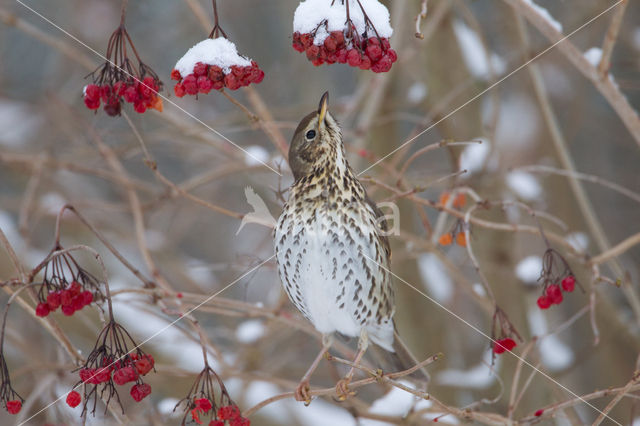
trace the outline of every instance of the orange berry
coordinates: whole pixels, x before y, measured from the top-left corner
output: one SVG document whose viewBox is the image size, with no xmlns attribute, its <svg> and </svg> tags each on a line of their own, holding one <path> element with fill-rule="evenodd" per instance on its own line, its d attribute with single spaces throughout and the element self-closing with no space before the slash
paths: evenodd
<svg viewBox="0 0 640 426">
<path fill-rule="evenodd" d="M 441 235 L 439 239 L 439 244 L 445 246 L 452 244 L 453 240 L 451 233 L 448 233 Z"/>
<path fill-rule="evenodd" d="M 447 191 L 445 191 L 441 193 L 439 200 L 439 204 L 444 205 L 446 204 L 449 198 L 449 192 Z"/>
<path fill-rule="evenodd" d="M 466 203 L 466 197 L 464 193 L 458 193 L 456 197 L 453 202 L 453 207 L 458 208 L 463 208 Z"/>
<path fill-rule="evenodd" d="M 466 237 L 465 233 L 460 233 L 456 234 L 456 241 L 457 245 L 464 247 L 466 247 Z"/>
</svg>

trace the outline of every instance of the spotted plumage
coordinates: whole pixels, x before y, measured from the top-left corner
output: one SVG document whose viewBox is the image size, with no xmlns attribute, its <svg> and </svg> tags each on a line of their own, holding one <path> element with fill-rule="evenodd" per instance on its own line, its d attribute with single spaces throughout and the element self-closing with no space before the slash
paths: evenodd
<svg viewBox="0 0 640 426">
<path fill-rule="evenodd" d="M 378 209 L 369 199 L 364 188 L 347 162 L 339 125 L 327 110 L 327 99 L 325 94 L 318 110 L 307 115 L 296 128 L 289 152 L 289 162 L 295 181 L 290 190 L 289 198 L 275 228 L 275 248 L 279 274 L 285 290 L 291 301 L 320 332 L 327 335 L 336 331 L 344 335 L 361 338 L 365 335 L 372 341 L 390 352 L 394 352 L 394 296 L 389 271 L 390 251 L 388 239 L 383 232 L 386 226 Z"/>
</svg>

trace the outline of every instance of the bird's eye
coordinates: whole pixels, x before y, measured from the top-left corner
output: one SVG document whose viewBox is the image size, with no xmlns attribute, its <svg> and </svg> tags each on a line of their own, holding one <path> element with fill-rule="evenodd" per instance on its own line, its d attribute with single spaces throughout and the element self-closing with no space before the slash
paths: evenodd
<svg viewBox="0 0 640 426">
<path fill-rule="evenodd" d="M 310 130 L 305 134 L 306 139 L 310 140 L 315 138 L 316 134 L 315 130 Z"/>
</svg>

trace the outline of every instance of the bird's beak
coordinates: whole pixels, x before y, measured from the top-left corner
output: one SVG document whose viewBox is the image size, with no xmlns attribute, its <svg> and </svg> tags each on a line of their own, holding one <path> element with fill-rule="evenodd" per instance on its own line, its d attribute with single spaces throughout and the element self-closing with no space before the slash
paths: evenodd
<svg viewBox="0 0 640 426">
<path fill-rule="evenodd" d="M 328 107 L 328 99 L 329 95 L 328 91 L 323 94 L 319 104 L 318 111 L 318 125 L 319 125 L 324 121 Z"/>
</svg>

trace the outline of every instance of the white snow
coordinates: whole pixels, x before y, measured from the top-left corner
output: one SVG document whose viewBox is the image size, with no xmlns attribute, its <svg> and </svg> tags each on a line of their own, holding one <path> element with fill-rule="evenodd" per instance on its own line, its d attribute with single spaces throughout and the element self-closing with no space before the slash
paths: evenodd
<svg viewBox="0 0 640 426">
<path fill-rule="evenodd" d="M 206 39 L 198 43 L 189 49 L 182 58 L 179 59 L 174 68 L 178 70 L 183 78 L 192 73 L 195 65 L 199 62 L 210 65 L 217 65 L 226 73 L 230 72 L 230 67 L 234 65 L 239 66 L 250 66 L 252 61 L 238 54 L 235 44 L 222 37 L 214 39 Z"/>
<path fill-rule="evenodd" d="M 479 139 L 483 142 L 479 144 L 471 144 L 466 147 L 460 156 L 460 170 L 467 170 L 467 173 L 463 175 L 465 178 L 476 172 L 481 171 L 485 163 L 490 150 L 490 145 L 488 140 L 480 138 Z"/>
<path fill-rule="evenodd" d="M 485 389 L 491 386 L 496 380 L 495 375 L 491 373 L 490 367 L 492 354 L 488 351 L 486 351 L 483 362 L 481 362 L 467 370 L 457 369 L 446 369 L 437 374 L 437 383 L 441 385 L 460 387 L 475 389 Z M 494 371 L 498 370 L 500 359 L 496 357 L 494 365 Z"/>
<path fill-rule="evenodd" d="M 300 3 L 294 14 L 293 31 L 303 34 L 317 31 L 314 40 L 314 44 L 321 45 L 332 31 L 340 31 L 345 29 L 346 15 L 346 5 L 336 0 L 332 6 L 332 0 L 307 0 Z M 359 0 L 380 37 L 387 38 L 391 37 L 393 30 L 390 24 L 389 10 L 377 0 Z M 357 0 L 349 0 L 350 17 L 359 35 L 366 31 L 369 36 L 376 35 L 370 27 L 367 31 L 363 14 Z M 318 26 L 326 20 L 326 25 Z"/>
<path fill-rule="evenodd" d="M 536 178 L 532 174 L 521 171 L 512 171 L 506 175 L 506 182 L 510 189 L 521 198 L 528 201 L 536 200 L 542 195 L 542 189 Z"/>
<path fill-rule="evenodd" d="M 170 398 L 164 398 L 158 402 L 157 407 L 158 411 L 162 414 L 169 417 L 177 417 L 182 416 L 181 407 L 173 411 L 176 405 L 180 401 L 176 398 Z"/>
<path fill-rule="evenodd" d="M 637 50 L 640 51 L 640 27 L 636 27 L 632 32 L 632 34 L 631 38 L 633 47 Z"/>
<path fill-rule="evenodd" d="M 242 343 L 249 344 L 254 342 L 263 336 L 265 331 L 265 326 L 261 320 L 248 320 L 241 323 L 236 330 L 236 337 L 238 341 Z"/>
<path fill-rule="evenodd" d="M 525 258 L 520 261 L 516 266 L 516 276 L 522 281 L 528 284 L 537 284 L 537 281 L 540 276 L 542 268 L 542 258 L 539 256 L 533 255 Z"/>
<path fill-rule="evenodd" d="M 560 371 L 570 366 L 574 359 L 574 355 L 572 350 L 554 334 L 544 336 L 548 331 L 548 326 L 545 313 L 536 307 L 528 311 L 528 320 L 530 327 L 531 333 L 541 337 L 538 344 L 542 362 L 542 365 L 552 371 Z"/>
<path fill-rule="evenodd" d="M 486 295 L 486 291 L 484 287 L 481 283 L 477 282 L 472 285 L 472 287 L 473 291 L 478 295 L 482 297 L 485 297 Z"/>
<path fill-rule="evenodd" d="M 407 392 L 396 387 L 392 387 L 390 391 L 382 397 L 374 401 L 369 410 L 369 413 L 387 416 L 405 416 L 413 406 L 413 411 L 431 408 L 432 402 L 427 400 L 421 399 Z M 380 426 L 387 425 L 390 423 L 369 419 L 360 419 L 359 426 Z M 401 384 L 414 389 L 415 385 L 407 381 L 400 381 Z"/>
<path fill-rule="evenodd" d="M 41 115 L 37 114 L 33 107 L 26 103 L 2 98 L 0 98 L 0 145 L 13 148 L 23 145 L 27 145 L 36 135 L 39 129 L 43 123 Z"/>
<path fill-rule="evenodd" d="M 587 50 L 584 54 L 585 59 L 589 62 L 592 66 L 597 67 L 600 62 L 602 58 L 602 49 L 598 47 L 591 47 L 591 48 Z"/>
<path fill-rule="evenodd" d="M 423 100 L 427 96 L 428 92 L 427 86 L 421 82 L 414 82 L 409 88 L 407 94 L 407 100 L 413 104 L 417 104 Z"/>
<path fill-rule="evenodd" d="M 150 229 L 145 229 L 145 240 L 147 247 L 151 250 L 160 250 L 166 246 L 166 241 L 165 233 L 156 230 Z"/>
<path fill-rule="evenodd" d="M 576 251 L 584 253 L 588 247 L 589 243 L 589 239 L 588 235 L 582 232 L 575 232 L 566 236 L 567 241 L 571 244 Z"/>
<path fill-rule="evenodd" d="M 528 151 L 538 143 L 537 136 L 540 126 L 541 118 L 537 106 L 529 96 L 519 93 L 513 93 L 503 99 L 500 104 L 498 121 L 496 131 L 496 144 L 500 146 L 501 151 L 506 150 Z"/>
<path fill-rule="evenodd" d="M 529 4 L 535 11 L 549 22 L 549 24 L 553 26 L 558 32 L 562 33 L 563 31 L 562 25 L 548 12 L 548 10 L 534 3 L 533 0 L 523 0 L 524 2 Z"/>
<path fill-rule="evenodd" d="M 245 164 L 249 166 L 253 166 L 262 165 L 266 163 L 269 159 L 269 153 L 264 147 L 257 145 L 250 145 L 245 148 Z"/>
<path fill-rule="evenodd" d="M 453 295 L 453 283 L 444 266 L 437 256 L 431 253 L 423 253 L 418 258 L 418 264 L 420 273 L 429 291 L 429 294 L 437 301 L 444 304 L 448 303 L 451 299 Z"/>
<path fill-rule="evenodd" d="M 463 56 L 464 61 L 469 71 L 475 78 L 487 81 L 491 76 L 490 69 L 493 69 L 494 75 L 500 75 L 506 71 L 506 65 L 502 59 L 495 53 L 488 54 L 478 34 L 461 21 L 457 20 L 453 22 L 453 28 Z"/>
</svg>

